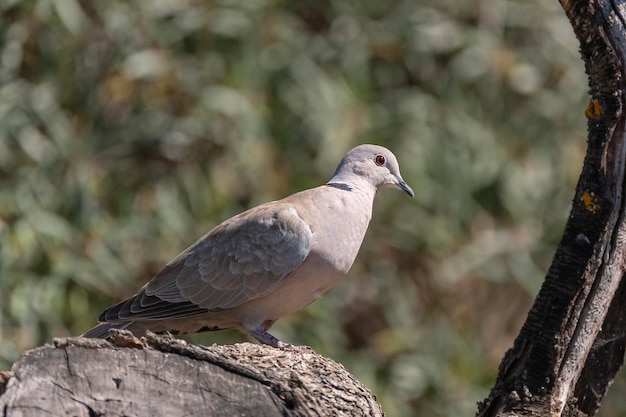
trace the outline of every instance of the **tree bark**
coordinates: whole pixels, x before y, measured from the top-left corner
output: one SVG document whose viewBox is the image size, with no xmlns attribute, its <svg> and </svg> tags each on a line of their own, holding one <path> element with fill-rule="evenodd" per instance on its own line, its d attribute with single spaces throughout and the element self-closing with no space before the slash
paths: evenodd
<svg viewBox="0 0 626 417">
<path fill-rule="evenodd" d="M 588 148 L 569 219 L 544 283 L 518 337 L 501 362 L 496 383 L 488 398 L 479 405 L 478 416 L 590 416 L 596 413 L 608 387 L 623 364 L 626 341 L 626 286 L 624 282 L 625 226 L 624 178 L 626 150 L 624 132 L 624 113 L 626 45 L 626 7 L 622 0 L 560 0 L 580 42 L 580 50 L 589 78 L 591 99 L 585 113 L 588 119 Z"/>
<path fill-rule="evenodd" d="M 48 345 L 30 351 L 7 373 L 0 374 L 0 415 L 13 417 L 86 416 L 204 416 L 385 416 L 369 390 L 354 378 L 344 367 L 305 348 L 279 349 L 247 343 L 233 345 L 204 347 L 189 345 L 185 341 L 150 334 L 139 340 L 126 331 L 116 331 L 110 342 L 96 339 L 73 338 L 55 339 L 54 346 Z"/>
</svg>

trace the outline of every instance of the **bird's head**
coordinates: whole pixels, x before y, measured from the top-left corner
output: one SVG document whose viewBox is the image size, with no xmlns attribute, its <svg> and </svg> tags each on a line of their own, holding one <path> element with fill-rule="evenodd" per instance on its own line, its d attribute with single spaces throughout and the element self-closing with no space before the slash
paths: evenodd
<svg viewBox="0 0 626 417">
<path fill-rule="evenodd" d="M 404 181 L 400 173 L 399 165 L 395 156 L 391 151 L 384 147 L 376 145 L 364 144 L 356 147 L 349 151 L 342 160 L 336 170 L 329 184 L 338 184 L 355 185 L 364 181 L 378 189 L 391 187 L 400 189 L 408 194 L 409 196 L 414 197 L 414 193 L 410 186 Z"/>
</svg>

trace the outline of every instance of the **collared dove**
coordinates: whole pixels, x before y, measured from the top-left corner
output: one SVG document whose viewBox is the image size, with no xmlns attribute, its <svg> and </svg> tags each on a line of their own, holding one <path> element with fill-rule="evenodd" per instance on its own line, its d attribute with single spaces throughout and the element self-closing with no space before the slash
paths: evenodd
<svg viewBox="0 0 626 417">
<path fill-rule="evenodd" d="M 250 209 L 221 223 L 171 261 L 132 297 L 105 310 L 99 317 L 100 324 L 85 333 L 84 337 L 106 338 L 110 329 L 127 329 L 139 335 L 148 330 L 158 333 L 184 334 L 235 328 L 254 337 L 261 343 L 276 347 L 290 346 L 267 332 L 275 321 L 308 305 L 330 289 L 349 269 L 355 260 L 371 219 L 373 202 L 377 190 L 387 187 L 398 188 L 413 197 L 414 193 L 401 177 L 398 163 L 393 153 L 384 147 L 366 144 L 355 147 L 344 156 L 330 181 L 324 185 L 297 193 L 280 200 L 266 203 Z"/>
</svg>

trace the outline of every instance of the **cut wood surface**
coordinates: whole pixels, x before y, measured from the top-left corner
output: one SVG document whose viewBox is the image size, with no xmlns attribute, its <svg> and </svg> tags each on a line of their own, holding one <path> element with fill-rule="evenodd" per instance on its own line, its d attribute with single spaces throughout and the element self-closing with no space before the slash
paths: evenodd
<svg viewBox="0 0 626 417">
<path fill-rule="evenodd" d="M 80 338 L 55 339 L 53 344 L 30 350 L 7 372 L 0 375 L 0 413 L 3 417 L 74 416 L 206 416 L 384 416 L 382 410 L 372 393 L 341 365 L 319 355 L 309 348 L 280 349 L 249 343 L 206 347 L 191 345 L 182 340 L 150 334 L 140 339 L 125 331 L 116 331 L 110 341 Z"/>
</svg>

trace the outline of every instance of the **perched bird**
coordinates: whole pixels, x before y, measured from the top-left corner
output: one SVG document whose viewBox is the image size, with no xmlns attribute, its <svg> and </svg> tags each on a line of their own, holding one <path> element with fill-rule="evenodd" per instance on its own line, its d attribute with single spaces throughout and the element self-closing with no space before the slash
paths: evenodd
<svg viewBox="0 0 626 417">
<path fill-rule="evenodd" d="M 110 329 L 127 329 L 140 336 L 147 330 L 158 333 L 184 334 L 235 328 L 254 337 L 261 343 L 276 347 L 288 346 L 266 331 L 279 319 L 308 305 L 330 289 L 350 268 L 356 257 L 370 222 L 374 197 L 379 188 L 396 187 L 413 197 L 415 192 L 402 179 L 396 157 L 385 147 L 366 144 L 355 147 L 345 155 L 329 182 L 324 185 L 297 193 L 280 200 L 266 203 L 250 209 L 221 223 L 171 261 L 132 297 L 105 310 L 99 317 L 100 324 L 85 333 L 83 337 L 106 338 Z"/>
</svg>

